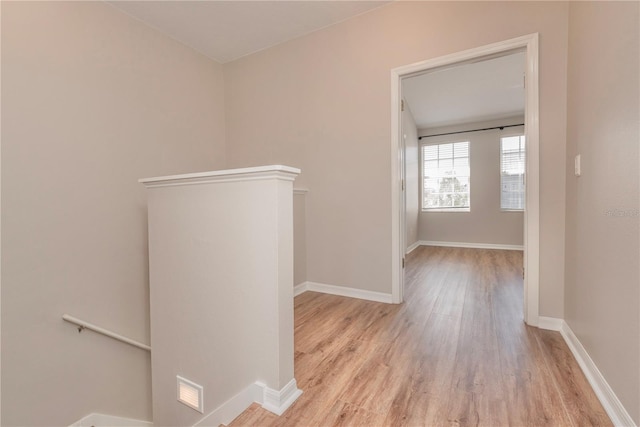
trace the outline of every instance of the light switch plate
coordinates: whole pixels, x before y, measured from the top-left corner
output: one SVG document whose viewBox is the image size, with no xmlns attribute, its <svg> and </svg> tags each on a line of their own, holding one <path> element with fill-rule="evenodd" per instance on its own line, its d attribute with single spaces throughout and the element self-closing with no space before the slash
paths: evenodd
<svg viewBox="0 0 640 427">
<path fill-rule="evenodd" d="M 575 176 L 577 177 L 581 176 L 581 155 L 579 154 L 575 156 L 574 162 Z"/>
</svg>

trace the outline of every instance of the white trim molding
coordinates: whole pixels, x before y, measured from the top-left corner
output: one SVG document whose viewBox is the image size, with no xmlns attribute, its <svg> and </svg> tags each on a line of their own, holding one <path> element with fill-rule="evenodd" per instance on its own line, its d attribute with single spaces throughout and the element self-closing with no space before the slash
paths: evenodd
<svg viewBox="0 0 640 427">
<path fill-rule="evenodd" d="M 289 408 L 302 393 L 302 390 L 298 389 L 296 381 L 297 380 L 293 379 L 279 391 L 267 387 L 264 383 L 256 382 L 250 385 L 207 415 L 193 426 L 212 426 L 227 425 L 230 423 L 243 412 L 253 403 L 258 403 L 265 409 L 279 416 Z"/>
<path fill-rule="evenodd" d="M 310 282 L 304 282 L 294 286 L 294 290 L 293 293 L 294 297 L 295 297 L 309 290 L 308 287 L 308 283 Z"/>
<path fill-rule="evenodd" d="M 226 425 L 230 423 L 250 406 L 253 402 L 262 403 L 263 389 L 262 384 L 255 383 L 250 385 L 214 410 L 199 421 L 193 426 L 213 426 Z"/>
<path fill-rule="evenodd" d="M 416 241 L 407 248 L 405 254 L 407 255 L 411 253 L 414 250 L 421 245 L 421 241 Z"/>
<path fill-rule="evenodd" d="M 500 244 L 484 243 L 462 242 L 453 242 L 431 241 L 418 241 L 419 245 L 424 246 L 456 247 L 463 248 L 487 249 L 510 250 L 524 250 L 524 245 L 514 245 Z"/>
<path fill-rule="evenodd" d="M 635 423 L 620 401 L 579 340 L 564 319 L 545 317 L 540 316 L 538 328 L 559 331 L 602 405 L 613 424 L 620 427 L 637 427 Z"/>
<path fill-rule="evenodd" d="M 300 169 L 281 165 L 266 166 L 236 169 L 212 171 L 160 177 L 138 179 L 143 184 L 148 188 L 165 187 L 196 184 L 260 180 L 271 179 L 280 179 L 290 181 L 294 181 L 296 176 L 301 172 Z"/>
<path fill-rule="evenodd" d="M 543 316 L 539 316 L 538 328 L 547 330 L 556 331 L 561 331 L 564 321 L 563 319 L 548 317 Z"/>
<path fill-rule="evenodd" d="M 280 390 L 275 390 L 263 385 L 263 396 L 262 407 L 267 410 L 279 416 L 289 408 L 302 393 L 302 390 L 298 389 L 295 378 L 294 378 Z"/>
<path fill-rule="evenodd" d="M 404 211 L 402 185 L 403 160 L 400 99 L 402 99 L 402 79 L 420 74 L 437 68 L 448 67 L 494 56 L 505 55 L 515 51 L 526 51 L 525 88 L 525 134 L 527 143 L 526 148 L 526 208 L 524 217 L 524 260 L 525 268 L 524 289 L 524 318 L 526 323 L 532 326 L 538 326 L 539 308 L 539 208 L 539 72 L 538 68 L 539 54 L 539 33 L 534 33 L 515 38 L 391 69 L 391 142 L 390 146 L 391 172 L 391 277 L 392 300 L 395 304 L 403 302 L 404 276 L 402 262 L 406 249 L 402 243 L 404 233 L 403 222 Z"/>
<path fill-rule="evenodd" d="M 560 332 L 577 361 L 598 398 L 615 426 L 636 427 L 635 423 L 618 398 L 581 343 L 575 335 L 567 323 L 563 320 Z"/>
<path fill-rule="evenodd" d="M 309 190 L 305 188 L 294 188 L 293 190 L 293 194 L 296 195 L 305 195 L 307 194 Z"/>
<path fill-rule="evenodd" d="M 153 422 L 119 417 L 96 413 L 92 413 L 73 423 L 68 427 L 149 427 L 153 426 Z"/>
<path fill-rule="evenodd" d="M 294 287 L 294 296 L 297 296 L 307 291 L 311 291 L 316 292 L 340 296 L 385 303 L 392 303 L 392 295 L 390 294 L 353 288 L 306 281 Z"/>
</svg>

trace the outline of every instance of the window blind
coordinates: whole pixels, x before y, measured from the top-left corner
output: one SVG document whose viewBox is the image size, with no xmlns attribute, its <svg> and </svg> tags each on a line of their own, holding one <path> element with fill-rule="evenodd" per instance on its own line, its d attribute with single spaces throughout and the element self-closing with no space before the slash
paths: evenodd
<svg viewBox="0 0 640 427">
<path fill-rule="evenodd" d="M 439 209 L 470 209 L 470 182 L 469 141 L 429 145 L 422 145 L 423 182 L 422 195 L 422 210 Z"/>
<path fill-rule="evenodd" d="M 501 138 L 500 164 L 501 178 L 501 209 L 506 210 L 524 210 L 525 206 L 525 184 L 524 180 L 525 176 L 525 137 L 521 135 Z"/>
</svg>

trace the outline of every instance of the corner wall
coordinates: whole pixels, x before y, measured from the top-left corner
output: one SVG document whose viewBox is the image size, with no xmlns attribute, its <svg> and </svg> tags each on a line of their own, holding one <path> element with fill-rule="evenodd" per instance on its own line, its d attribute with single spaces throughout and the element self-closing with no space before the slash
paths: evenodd
<svg viewBox="0 0 640 427">
<path fill-rule="evenodd" d="M 568 106 L 567 140 L 566 269 L 565 319 L 635 422 L 640 425 L 640 321 L 638 307 L 640 299 L 640 274 L 638 270 L 640 255 L 640 188 L 638 143 L 640 139 L 639 28 L 639 4 L 635 2 L 571 2 L 569 17 Z M 581 154 L 582 172 L 580 177 L 574 176 L 574 157 Z"/>
<path fill-rule="evenodd" d="M 150 360 L 149 353 L 88 331 L 79 334 L 76 328 L 60 319 L 65 312 L 143 342 L 149 343 L 149 310 L 146 193 L 138 178 L 223 168 L 225 161 L 222 67 L 103 2 L 2 2 L 2 425 L 68 425 L 93 411 L 148 421 L 151 417 Z"/>
</svg>

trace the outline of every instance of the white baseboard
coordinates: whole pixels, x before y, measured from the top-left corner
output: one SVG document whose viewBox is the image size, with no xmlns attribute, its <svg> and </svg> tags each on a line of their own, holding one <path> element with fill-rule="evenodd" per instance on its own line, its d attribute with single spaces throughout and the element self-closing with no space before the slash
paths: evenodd
<svg viewBox="0 0 640 427">
<path fill-rule="evenodd" d="M 427 246 L 456 247 L 466 248 L 487 249 L 510 250 L 524 250 L 524 245 L 514 245 L 498 244 L 482 243 L 460 242 L 427 241 L 421 240 L 418 245 Z"/>
<path fill-rule="evenodd" d="M 243 412 L 253 403 L 257 403 L 261 404 L 263 408 L 277 415 L 281 415 L 303 392 L 297 388 L 296 380 L 293 379 L 279 391 L 270 388 L 260 382 L 253 383 L 203 418 L 193 426 L 201 427 L 208 426 L 216 427 L 222 424 L 226 425 L 230 423 Z"/>
<path fill-rule="evenodd" d="M 100 427 L 149 427 L 154 426 L 152 422 L 106 415 L 104 414 L 92 413 L 70 425 L 69 427 L 93 427 L 91 426 Z"/>
<path fill-rule="evenodd" d="M 586 377 L 610 419 L 615 426 L 626 427 L 636 427 L 636 425 L 631 417 L 617 397 L 583 346 L 564 319 L 545 317 L 540 316 L 538 328 L 556 331 L 560 332 L 563 338 Z"/>
<path fill-rule="evenodd" d="M 295 379 L 293 379 L 279 391 L 267 387 L 263 384 L 263 396 L 262 407 L 267 410 L 279 416 L 286 411 L 297 398 L 302 394 L 301 390 L 297 388 L 297 384 Z"/>
<path fill-rule="evenodd" d="M 565 323 L 563 319 L 549 317 L 539 316 L 538 321 L 538 328 L 547 330 L 556 331 L 561 331 L 564 323 Z"/>
<path fill-rule="evenodd" d="M 366 300 L 387 303 L 392 303 L 392 295 L 390 294 L 353 288 L 331 285 L 320 283 L 307 281 L 294 287 L 294 296 L 300 295 L 302 292 L 310 291 Z"/>
<path fill-rule="evenodd" d="M 274 390 L 259 382 L 253 383 L 197 422 L 194 426 L 202 427 L 209 426 L 216 427 L 229 424 L 252 404 L 257 403 L 261 404 L 263 408 L 277 415 L 284 413 L 303 392 L 297 388 L 297 380 L 293 379 L 280 390 Z M 101 414 L 93 413 L 70 425 L 70 427 L 153 427 L 153 422 L 124 418 Z"/>
<path fill-rule="evenodd" d="M 605 379 L 581 343 L 570 328 L 566 321 L 562 320 L 562 327 L 560 331 L 565 341 L 569 347 L 592 387 L 596 395 L 615 426 L 637 427 L 635 423 Z"/>
<path fill-rule="evenodd" d="M 407 248 L 405 254 L 409 254 L 410 253 L 414 250 L 421 245 L 421 243 L 420 241 L 416 241 Z"/>
<path fill-rule="evenodd" d="M 218 426 L 222 424 L 227 425 L 248 408 L 252 403 L 256 402 L 261 403 L 263 391 L 262 384 L 255 383 L 250 385 L 214 410 L 199 421 L 193 426 Z"/>
<path fill-rule="evenodd" d="M 309 290 L 307 285 L 308 283 L 309 282 L 304 282 L 294 286 L 294 293 L 293 291 L 294 297 L 299 295 Z"/>
</svg>

